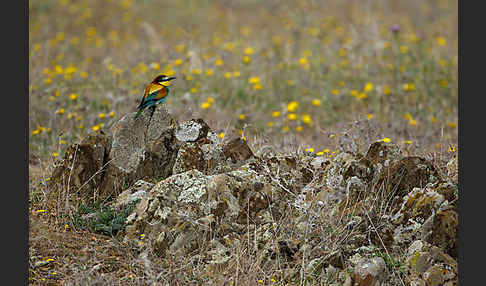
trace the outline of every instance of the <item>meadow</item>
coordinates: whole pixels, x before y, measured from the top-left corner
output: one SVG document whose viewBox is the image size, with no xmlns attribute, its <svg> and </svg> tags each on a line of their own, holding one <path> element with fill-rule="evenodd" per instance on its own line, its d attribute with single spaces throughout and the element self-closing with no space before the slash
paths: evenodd
<svg viewBox="0 0 486 286">
<path fill-rule="evenodd" d="M 136 111 L 144 86 L 159 74 L 178 77 L 172 83 L 171 92 L 166 103 L 169 111 L 179 123 L 194 118 L 202 118 L 223 139 L 234 133 L 243 136 L 254 151 L 269 144 L 284 152 L 311 153 L 317 156 L 333 156 L 342 151 L 363 152 L 373 142 L 379 140 L 394 142 L 409 153 L 434 158 L 441 167 L 457 153 L 458 135 L 458 1 L 447 0 L 369 1 L 338 0 L 334 1 L 289 0 L 275 1 L 249 0 L 245 1 L 209 0 L 201 1 L 101 0 L 30 0 L 29 5 L 29 207 L 31 217 L 31 240 L 53 239 L 66 248 L 57 247 L 60 252 L 76 248 L 68 237 L 64 243 L 59 233 L 71 233 L 48 211 L 53 202 L 48 202 L 45 189 L 55 161 L 62 158 L 67 147 L 92 132 L 110 132 L 110 127 L 125 114 Z M 51 270 L 31 274 L 31 282 L 57 281 Z M 50 249 L 46 242 L 38 242 L 34 247 Z M 86 245 L 93 242 L 85 235 Z M 60 253 L 49 249 L 53 256 Z"/>
</svg>

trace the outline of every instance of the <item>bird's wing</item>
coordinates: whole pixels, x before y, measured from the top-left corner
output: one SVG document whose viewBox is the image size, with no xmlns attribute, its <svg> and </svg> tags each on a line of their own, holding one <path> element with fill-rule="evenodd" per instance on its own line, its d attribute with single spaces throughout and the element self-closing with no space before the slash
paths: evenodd
<svg viewBox="0 0 486 286">
<path fill-rule="evenodd" d="M 163 87 L 163 89 L 158 90 L 154 97 L 152 97 L 156 100 L 158 100 L 162 99 L 167 96 L 167 95 L 169 91 L 169 89 L 165 87 Z"/>
<path fill-rule="evenodd" d="M 158 91 L 165 87 L 164 86 L 152 83 L 151 83 L 147 85 L 144 90 L 144 94 L 139 105 L 139 109 L 140 108 L 144 105 L 145 102 L 154 98 L 154 96 L 156 96 Z"/>
<path fill-rule="evenodd" d="M 145 90 L 145 96 L 147 96 L 153 94 L 153 93 L 158 91 L 165 87 L 164 86 L 157 84 L 152 83 L 148 85 Z"/>
</svg>

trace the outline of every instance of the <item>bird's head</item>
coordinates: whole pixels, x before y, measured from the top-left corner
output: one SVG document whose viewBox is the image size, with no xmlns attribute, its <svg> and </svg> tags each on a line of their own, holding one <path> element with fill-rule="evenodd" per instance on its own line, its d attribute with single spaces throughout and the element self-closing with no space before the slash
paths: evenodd
<svg viewBox="0 0 486 286">
<path fill-rule="evenodd" d="M 171 77 L 164 75 L 159 75 L 151 82 L 154 83 L 160 84 L 166 86 L 170 86 L 170 81 L 174 79 L 176 79 L 176 77 Z"/>
</svg>

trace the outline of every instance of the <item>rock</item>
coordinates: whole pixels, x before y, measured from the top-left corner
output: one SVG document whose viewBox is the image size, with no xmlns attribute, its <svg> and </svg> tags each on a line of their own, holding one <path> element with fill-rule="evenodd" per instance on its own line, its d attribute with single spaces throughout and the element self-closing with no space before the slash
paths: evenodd
<svg viewBox="0 0 486 286">
<path fill-rule="evenodd" d="M 56 196 L 62 191 L 65 195 L 71 195 L 75 194 L 83 198 L 92 198 L 97 191 L 102 182 L 106 172 L 106 165 L 108 162 L 108 155 L 110 151 L 110 139 L 105 135 L 101 133 L 91 133 L 78 144 L 74 144 L 68 147 L 62 160 L 57 162 L 53 171 L 49 183 L 49 187 L 53 190 L 49 193 Z"/>
<path fill-rule="evenodd" d="M 413 219 L 418 222 L 422 223 L 428 218 L 438 209 L 445 200 L 443 195 L 430 188 L 414 188 L 410 193 L 403 198 L 402 204 L 399 210 L 393 217 L 393 221 L 396 225 L 401 224 L 408 221 L 409 219 Z"/>
<path fill-rule="evenodd" d="M 223 147 L 223 153 L 225 157 L 226 158 L 230 158 L 232 163 L 236 164 L 239 162 L 244 162 L 250 158 L 254 157 L 254 156 L 251 150 L 248 146 L 245 140 L 241 139 L 239 136 L 228 141 Z"/>
<path fill-rule="evenodd" d="M 173 174 L 177 174 L 185 172 L 189 170 L 196 169 L 206 174 L 218 174 L 232 171 L 245 164 L 248 159 L 255 158 L 251 150 L 244 139 L 237 137 L 225 142 L 221 142 L 214 132 L 208 131 L 209 127 L 205 128 L 201 127 L 203 131 L 196 133 L 197 128 L 194 126 L 204 126 L 200 123 L 195 123 L 195 121 L 191 121 L 192 123 L 179 128 L 178 132 L 183 135 L 175 135 L 179 138 L 189 141 L 181 143 L 173 169 Z M 190 129 L 185 132 L 184 128 Z M 196 139 L 190 142 L 189 139 Z"/>
<path fill-rule="evenodd" d="M 208 132 L 210 129 L 208 125 L 201 119 L 193 119 L 183 123 L 177 128 L 175 135 L 177 139 L 182 142 L 195 142 L 201 139 L 206 137 Z"/>
<path fill-rule="evenodd" d="M 141 200 L 144 197 L 148 196 L 149 191 L 151 190 L 154 184 L 142 180 L 138 180 L 136 183 L 126 190 L 121 193 L 117 198 L 113 205 L 115 209 L 123 209 L 124 207 L 137 200 Z"/>
<path fill-rule="evenodd" d="M 112 126 L 112 145 L 109 157 L 111 161 L 107 171 L 106 177 L 101 187 L 102 192 L 105 196 L 118 194 L 124 189 L 139 179 L 150 178 L 162 179 L 166 178 L 172 174 L 172 168 L 174 164 L 179 146 L 176 143 L 175 134 L 176 122 L 161 104 L 150 118 L 150 112 L 145 112 L 139 118 L 134 118 L 134 113 L 127 114 Z"/>
<path fill-rule="evenodd" d="M 442 179 L 437 169 L 432 162 L 420 157 L 414 156 L 408 156 L 410 157 L 405 157 L 398 161 L 393 162 L 380 173 L 377 183 L 378 186 L 382 185 L 385 187 L 385 191 L 388 195 L 393 197 L 393 201 L 391 203 L 393 211 L 399 206 L 403 196 L 407 195 L 414 188 L 419 188 L 431 183 L 436 183 L 442 181 Z"/>
<path fill-rule="evenodd" d="M 373 166 L 378 169 L 376 171 L 380 171 L 384 167 L 388 167 L 392 163 L 398 161 L 403 158 L 403 153 L 399 147 L 399 146 L 393 143 L 387 143 L 382 141 L 378 141 L 371 144 L 367 151 L 366 155 L 360 161 L 365 164 L 369 166 Z"/>
<path fill-rule="evenodd" d="M 447 284 L 457 285 L 458 262 L 439 248 L 421 240 L 414 241 L 408 249 L 405 267 L 411 280 L 411 285 L 443 285 Z"/>
<path fill-rule="evenodd" d="M 353 271 L 354 279 L 354 285 L 363 286 L 377 286 L 381 284 L 379 283 L 385 279 L 383 277 L 385 272 L 386 266 L 385 261 L 380 257 L 376 257 L 369 259 L 362 259 L 357 262 L 354 268 L 354 273 Z"/>
<path fill-rule="evenodd" d="M 224 237 L 231 233 L 245 233 L 248 223 L 254 224 L 263 222 L 259 215 L 261 211 L 268 208 L 270 201 L 267 192 L 271 192 L 270 185 L 265 184 L 255 171 L 245 166 L 237 170 L 224 174 L 208 176 L 195 169 L 179 174 L 174 175 L 156 184 L 151 190 L 148 197 L 142 199 L 137 205 L 134 211 L 127 219 L 125 241 L 137 242 L 141 234 L 145 234 L 144 238 L 156 253 L 163 256 L 167 251 L 185 253 L 207 243 L 208 239 L 215 239 L 224 244 Z"/>
<path fill-rule="evenodd" d="M 458 183 L 458 158 L 459 157 L 455 156 L 446 164 L 447 174 L 447 176 L 451 181 L 457 185 Z"/>
<path fill-rule="evenodd" d="M 459 225 L 457 207 L 447 204 L 440 207 L 438 211 L 429 217 L 422 227 L 421 239 L 439 247 L 454 258 L 458 258 L 458 229 Z"/>
</svg>

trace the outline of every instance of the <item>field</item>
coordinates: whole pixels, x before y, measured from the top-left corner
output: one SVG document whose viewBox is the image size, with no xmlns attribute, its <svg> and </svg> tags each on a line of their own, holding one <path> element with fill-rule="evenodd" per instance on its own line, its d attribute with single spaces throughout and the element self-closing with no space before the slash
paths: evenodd
<svg viewBox="0 0 486 286">
<path fill-rule="evenodd" d="M 333 1 L 288 0 L 276 1 L 216 1 L 86 0 L 31 0 L 29 4 L 29 171 L 30 255 L 55 260 L 44 268 L 29 268 L 31 284 L 58 283 L 68 280 L 65 273 L 89 284 L 99 278 L 89 275 L 94 260 L 110 260 L 121 269 L 120 276 L 127 279 L 136 273 L 143 276 L 147 268 L 134 263 L 137 252 L 113 238 L 66 226 L 60 216 L 51 211 L 56 202 L 49 201 L 45 189 L 55 161 L 63 157 L 67 147 L 93 132 L 110 133 L 110 127 L 125 114 L 136 111 L 145 85 L 159 74 L 175 76 L 167 102 L 168 111 L 180 122 L 200 117 L 223 139 L 233 134 L 242 135 L 254 151 L 269 144 L 286 153 L 313 153 L 317 156 L 332 157 L 343 151 L 362 152 L 373 142 L 380 140 L 395 142 L 408 153 L 433 159 L 441 167 L 458 152 L 458 3 L 452 0 L 366 1 L 339 0 Z M 78 259 L 80 253 L 88 253 L 84 259 Z"/>
</svg>

